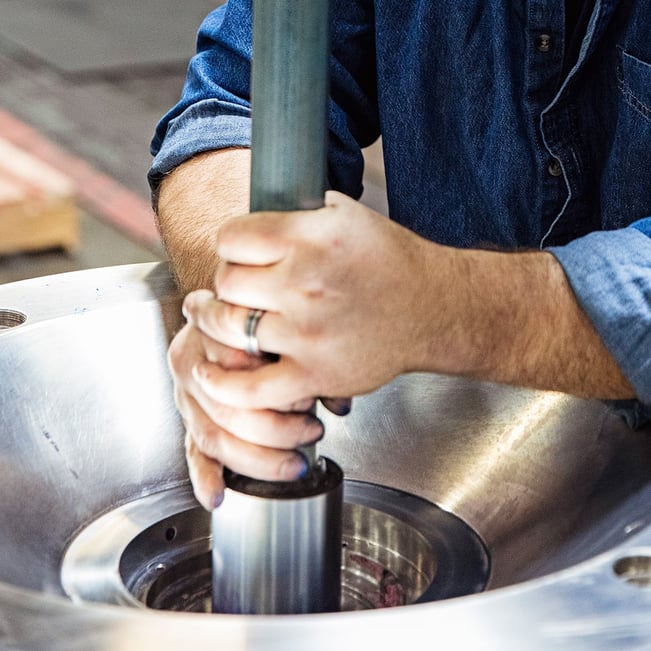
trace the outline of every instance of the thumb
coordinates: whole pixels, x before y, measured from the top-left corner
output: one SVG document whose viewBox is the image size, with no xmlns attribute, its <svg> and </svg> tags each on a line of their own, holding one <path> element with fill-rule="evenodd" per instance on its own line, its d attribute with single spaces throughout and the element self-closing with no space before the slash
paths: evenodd
<svg viewBox="0 0 651 651">
<path fill-rule="evenodd" d="M 289 213 L 267 212 L 259 212 L 246 215 L 229 220 L 220 227 L 217 239 L 217 253 L 221 260 L 231 263 L 256 266 L 265 266 L 274 264 L 282 260 L 287 254 L 289 240 L 286 236 Z"/>
</svg>

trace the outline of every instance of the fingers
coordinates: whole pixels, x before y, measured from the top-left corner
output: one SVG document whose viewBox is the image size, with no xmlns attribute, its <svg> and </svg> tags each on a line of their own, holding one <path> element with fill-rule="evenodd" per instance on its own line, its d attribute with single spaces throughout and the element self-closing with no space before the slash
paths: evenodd
<svg viewBox="0 0 651 651">
<path fill-rule="evenodd" d="M 216 355 L 221 355 L 220 360 L 223 366 L 230 368 L 229 364 L 224 363 L 224 358 L 238 360 L 238 367 L 247 362 L 225 348 L 245 349 L 247 344 L 246 321 L 251 309 L 217 300 L 211 292 L 199 291 L 187 295 L 183 304 L 183 311 L 189 323 L 197 328 L 215 343 L 205 341 L 206 350 L 214 351 Z M 260 350 L 278 354 L 286 352 L 286 343 L 292 332 L 287 323 L 283 323 L 280 315 L 266 310 L 257 325 L 256 334 Z M 217 361 L 209 357 L 209 361 Z"/>
<path fill-rule="evenodd" d="M 222 225 L 219 232 L 217 243 L 217 253 L 219 257 L 232 263 L 257 266 L 264 266 L 274 264 L 283 259 L 287 252 L 287 244 L 283 234 L 286 228 L 286 213 L 252 213 L 238 218 Z"/>
<path fill-rule="evenodd" d="M 324 433 L 323 425 L 317 417 L 307 412 L 287 411 L 238 409 L 211 399 L 203 392 L 197 392 L 194 397 L 206 416 L 218 427 L 234 435 L 239 439 L 259 446 L 272 447 L 283 450 L 292 450 L 298 447 L 313 443 L 321 439 Z M 206 445 L 205 452 L 209 451 Z"/>
<path fill-rule="evenodd" d="M 221 502 L 224 489 L 222 470 L 225 465 L 235 472 L 259 479 L 271 481 L 289 481 L 297 479 L 307 470 L 305 458 L 293 448 L 313 442 L 323 436 L 323 425 L 316 417 L 299 411 L 310 409 L 313 399 L 288 400 L 284 411 L 237 409 L 213 400 L 196 381 L 192 370 L 194 366 L 209 359 L 226 373 L 243 373 L 265 366 L 264 360 L 230 348 L 212 340 L 189 323 L 177 334 L 169 348 L 168 359 L 175 384 L 175 400 L 186 427 L 186 453 L 190 475 L 197 499 L 207 509 L 211 510 Z M 224 365 L 235 370 L 225 372 Z"/>
<path fill-rule="evenodd" d="M 335 209 L 355 210 L 359 208 L 358 202 L 336 191 L 328 191 L 325 196 L 325 207 L 315 210 L 284 212 L 261 212 L 248 214 L 226 222 L 221 226 L 217 241 L 217 253 L 221 259 L 236 264 L 256 266 L 268 266 L 278 263 L 287 255 L 292 245 L 292 237 L 298 234 L 309 235 L 321 240 L 321 229 L 327 229 L 330 215 L 324 216 L 325 212 L 332 213 Z"/>
<path fill-rule="evenodd" d="M 321 401 L 325 408 L 329 410 L 332 413 L 339 416 L 344 416 L 351 412 L 352 404 L 352 399 L 348 398 L 321 398 Z"/>
<path fill-rule="evenodd" d="M 191 482 L 196 499 L 206 510 L 211 511 L 219 506 L 223 500 L 225 486 L 223 478 L 223 467 L 221 463 L 204 455 L 197 447 L 189 431 L 186 434 L 186 459 Z"/>
<path fill-rule="evenodd" d="M 208 510 L 216 508 L 223 498 L 224 484 L 222 475 L 223 467 L 228 467 L 235 472 L 258 479 L 269 481 L 293 481 L 304 475 L 307 470 L 306 460 L 299 452 L 256 445 L 236 436 L 213 422 L 192 397 L 185 395 L 182 401 L 182 411 L 186 425 L 186 455 L 191 481 L 198 501 Z M 282 421 L 276 421 L 275 425 L 281 432 L 280 438 L 286 438 Z"/>
<path fill-rule="evenodd" d="M 281 272 L 278 265 L 272 266 L 246 266 L 238 264 L 223 264 L 217 274 L 216 279 L 219 299 L 227 303 L 244 306 L 250 306 L 269 311 L 278 311 L 281 294 L 285 288 L 285 283 L 280 280 Z"/>
<path fill-rule="evenodd" d="M 252 371 L 225 370 L 218 365 L 208 362 L 201 362 L 195 365 L 192 370 L 193 378 L 209 398 L 217 402 L 241 409 L 274 409 L 276 405 L 286 405 L 304 401 L 317 393 L 313 386 L 311 375 L 289 358 L 281 357 L 278 362 L 264 365 Z"/>
</svg>

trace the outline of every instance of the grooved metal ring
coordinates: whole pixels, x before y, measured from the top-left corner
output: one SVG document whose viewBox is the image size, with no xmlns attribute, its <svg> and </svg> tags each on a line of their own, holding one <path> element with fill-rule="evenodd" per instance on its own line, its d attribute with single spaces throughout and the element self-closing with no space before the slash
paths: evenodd
<svg viewBox="0 0 651 651">
<path fill-rule="evenodd" d="M 248 312 L 245 324 L 245 332 L 246 340 L 245 349 L 247 353 L 256 356 L 260 354 L 260 350 L 256 332 L 260 320 L 265 313 L 265 310 L 256 309 L 252 309 Z"/>
</svg>

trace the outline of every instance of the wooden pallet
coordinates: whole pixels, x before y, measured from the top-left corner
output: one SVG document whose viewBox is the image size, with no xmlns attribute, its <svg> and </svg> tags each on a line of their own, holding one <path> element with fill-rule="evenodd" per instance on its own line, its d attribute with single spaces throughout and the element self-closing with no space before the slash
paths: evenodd
<svg viewBox="0 0 651 651">
<path fill-rule="evenodd" d="M 8 142 L 0 138 L 0 254 L 5 254 L 54 248 L 61 248 L 70 251 L 79 245 L 79 220 L 73 183 L 62 173 Z"/>
</svg>

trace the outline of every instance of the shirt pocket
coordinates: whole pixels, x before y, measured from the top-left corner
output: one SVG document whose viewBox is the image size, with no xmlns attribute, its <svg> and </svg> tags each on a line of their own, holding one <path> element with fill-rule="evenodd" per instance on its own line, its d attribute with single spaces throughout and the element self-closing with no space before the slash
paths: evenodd
<svg viewBox="0 0 651 651">
<path fill-rule="evenodd" d="M 651 123 L 651 65 L 620 48 L 620 63 L 618 71 L 618 84 L 624 101 L 635 111 Z"/>
<path fill-rule="evenodd" d="M 638 219 L 651 215 L 651 65 L 621 48 L 618 52 L 617 78 L 618 102 L 613 108 L 611 128 L 595 136 L 604 149 L 599 178 L 599 197 L 602 229 L 615 229 L 623 227 Z"/>
</svg>

